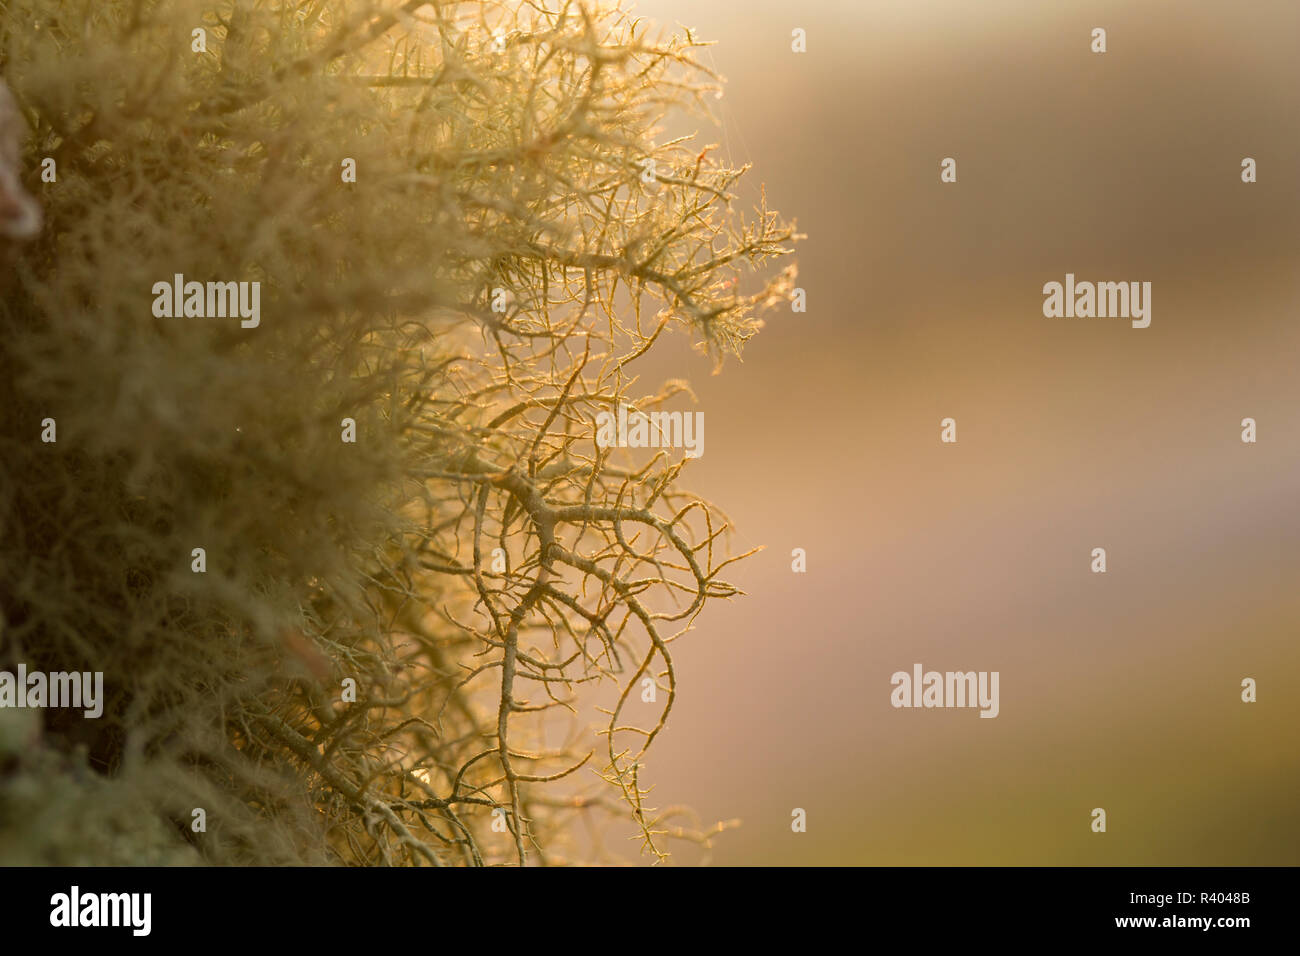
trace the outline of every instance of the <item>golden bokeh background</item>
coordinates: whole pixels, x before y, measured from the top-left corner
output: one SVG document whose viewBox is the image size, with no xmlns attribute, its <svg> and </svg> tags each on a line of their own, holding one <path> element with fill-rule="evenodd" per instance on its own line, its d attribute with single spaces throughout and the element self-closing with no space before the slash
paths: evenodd
<svg viewBox="0 0 1300 956">
<path fill-rule="evenodd" d="M 696 631 L 675 644 L 681 695 L 647 766 L 655 804 L 691 803 L 707 821 L 740 817 L 744 826 L 718 839 L 712 860 L 731 864 L 1298 864 L 1300 566 L 1300 56 L 1300 5 L 1284 2 L 828 2 L 640 0 L 637 12 L 719 41 L 705 56 L 728 80 L 714 139 L 808 235 L 798 254 L 808 313 L 779 315 L 720 376 L 679 337 L 643 381 L 689 374 L 706 417 L 706 455 L 686 468 L 686 484 L 721 504 L 741 529 L 735 543 L 767 547 L 732 574 L 749 596 L 705 611 Z M 1001 716 L 979 720 L 975 710 L 893 710 L 888 677 L 917 661 L 934 670 L 999 670 Z M 1153 282 L 1151 328 L 1133 330 L 1125 320 L 1044 318 L 1042 285 L 1070 272 L 1080 279 Z M 940 444 L 939 421 L 956 418 L 959 443 Z M 1109 573 L 1090 573 L 1092 548 L 1107 548 Z M 957 159 L 958 183 L 940 184 L 939 161 Z M 1091 808 L 1107 809 L 1108 833 L 1091 833 Z M 1090 53 L 1090 31 L 1107 29 L 1108 53 Z M 1259 443 L 1242 444 L 1240 421 L 1257 419 Z M 808 573 L 791 573 L 792 548 L 807 549 Z M 792 28 L 807 30 L 808 53 L 790 52 Z M 1259 182 L 1242 184 L 1239 164 L 1255 157 Z M 1258 680 L 1258 703 L 1240 701 L 1245 676 Z M 808 811 L 808 832 L 790 832 L 794 807 Z"/>
</svg>

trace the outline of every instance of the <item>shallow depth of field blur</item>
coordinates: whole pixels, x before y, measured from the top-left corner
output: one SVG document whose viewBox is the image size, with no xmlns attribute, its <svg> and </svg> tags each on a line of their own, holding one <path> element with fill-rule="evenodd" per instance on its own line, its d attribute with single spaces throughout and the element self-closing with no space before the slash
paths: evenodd
<svg viewBox="0 0 1300 956">
<path fill-rule="evenodd" d="M 1300 375 L 1300 57 L 1300 8 L 1291 2 L 1221 3 L 818 2 L 641 0 L 639 12 L 717 40 L 712 61 L 728 81 L 715 139 L 809 235 L 797 254 L 809 312 L 776 318 L 719 377 L 680 340 L 659 357 L 654 375 L 691 377 L 707 420 L 707 453 L 685 471 L 686 484 L 717 501 L 741 527 L 740 544 L 767 548 L 733 573 L 749 597 L 712 608 L 676 647 L 681 695 L 648 767 L 657 804 L 692 803 L 707 821 L 740 817 L 744 825 L 716 841 L 714 862 L 746 864 L 1298 864 L 1300 629 Z M 892 710 L 889 675 L 918 661 L 928 669 L 1001 671 L 1001 716 L 982 721 L 973 710 Z M 1042 285 L 1070 271 L 1081 280 L 1152 281 L 1152 323 L 1042 317 Z M 958 445 L 939 444 L 939 421 L 957 419 Z M 957 158 L 958 184 L 940 185 L 939 161 Z M 1109 573 L 1089 573 L 1091 548 L 1107 548 Z M 1240 443 L 1241 418 L 1258 420 L 1258 444 Z M 1108 833 L 1089 832 L 1091 808 L 1107 809 Z M 1089 33 L 1106 27 L 1109 53 L 1090 53 Z M 1244 156 L 1258 160 L 1259 183 L 1239 181 Z M 808 550 L 808 573 L 790 573 L 793 547 Z M 1240 681 L 1258 680 L 1258 703 L 1240 702 Z M 790 52 L 792 28 L 807 30 L 808 53 Z M 794 807 L 808 811 L 808 833 L 790 832 Z"/>
<path fill-rule="evenodd" d="M 654 151 L 691 129 L 728 164 L 754 166 L 738 186 L 740 208 L 765 199 L 807 234 L 795 253 L 807 313 L 780 309 L 719 375 L 679 324 L 656 340 L 617 395 L 651 395 L 670 380 L 689 379 L 704 426 L 703 454 L 675 482 L 715 503 L 736 525 L 730 553 L 765 549 L 725 572 L 748 596 L 711 602 L 672 648 L 676 686 L 670 718 L 647 755 L 608 754 L 645 787 L 647 816 L 682 805 L 702 827 L 727 822 L 709 848 L 671 841 L 678 864 L 1299 864 L 1300 512 L 1294 491 L 1300 472 L 1300 6 L 1289 0 L 1023 3 L 1017 0 L 634 0 L 646 19 L 717 41 L 701 58 L 727 80 L 715 121 L 670 115 Z M 524 843 L 487 822 L 507 773 L 511 677 L 485 689 L 486 734 L 471 706 L 407 713 L 382 693 L 346 721 L 329 715 L 346 703 L 278 668 L 285 654 L 311 669 L 354 667 L 383 687 L 426 629 L 438 686 L 462 685 L 455 668 L 507 644 L 480 641 L 468 608 L 489 598 L 450 560 L 481 563 L 461 526 L 471 501 L 522 499 L 519 484 L 462 451 L 496 430 L 494 409 L 458 399 L 505 375 L 501 403 L 532 387 L 484 335 L 425 329 L 396 348 L 391 385 L 358 348 L 389 328 L 388 287 L 421 291 L 426 308 L 459 313 L 487 275 L 571 208 L 535 192 L 536 219 L 515 222 L 520 179 L 507 162 L 447 160 L 468 205 L 419 206 L 403 142 L 490 140 L 527 83 L 579 96 L 564 64 L 591 49 L 570 38 L 548 81 L 480 63 L 410 115 L 362 113 L 369 99 L 317 68 L 269 73 L 292 118 L 283 128 L 205 93 L 197 113 L 234 142 L 274 144 L 218 203 L 203 205 L 228 173 L 221 146 L 153 136 L 192 105 L 184 71 L 140 85 L 148 44 L 121 56 L 72 15 L 84 0 L 48 0 L 56 27 L 6 53 L 5 81 L 76 124 L 68 176 L 45 189 L 47 219 L 95 240 L 29 258 L 0 304 L 16 333 L 0 351 L 0 383 L 10 388 L 0 498 L 29 490 L 43 506 L 10 508 L 40 533 L 0 535 L 0 652 L 16 620 L 44 657 L 99 648 L 131 691 L 91 736 L 98 768 L 132 767 L 111 780 L 81 772 L 91 748 L 73 734 L 0 738 L 0 764 L 67 788 L 70 805 L 10 785 L 0 812 L 0 860 L 57 860 L 41 842 L 96 859 L 148 861 L 82 807 L 103 807 L 175 851 L 174 823 L 202 804 L 219 823 L 201 843 L 208 862 L 387 861 L 401 829 L 370 832 L 379 795 L 407 801 L 406 764 L 392 759 L 371 792 L 370 762 L 409 747 L 455 798 L 463 783 L 490 795 L 468 801 L 487 847 L 475 863 L 525 859 Z M 133 317 L 156 277 L 235 269 L 247 253 L 270 276 L 286 320 L 267 323 L 247 365 L 214 326 L 174 323 L 160 336 Z M 618 272 L 649 234 L 672 237 L 730 267 L 694 203 L 658 200 L 615 228 L 584 213 L 603 271 Z M 552 859 L 646 864 L 630 809 L 608 825 L 589 803 L 537 802 L 562 853 Z M 890 675 L 918 664 L 928 671 L 998 671 L 1001 710 L 891 708 Z M 1070 273 L 1082 281 L 1151 282 L 1151 320 L 1044 318 L 1042 286 Z M 618 687 L 584 687 L 576 711 L 538 710 L 544 753 L 591 750 Z M 419 415 L 338 458 L 334 408 L 380 413 L 371 396 L 409 383 Z M 370 540 L 434 542 L 428 593 L 390 587 L 372 607 L 359 600 L 403 569 Z M 364 188 L 327 196 L 295 169 L 329 168 L 359 123 Z M 49 468 L 25 423 L 39 404 L 62 404 L 58 455 L 107 469 Z M 370 513 L 403 466 L 441 486 L 408 502 L 416 516 Z M 206 772 L 226 760 L 274 772 L 276 800 Z M 662 712 L 632 685 L 611 747 Z M 485 367 L 408 380 L 424 362 L 484 347 Z M 612 132 L 614 169 L 641 153 L 641 118 L 631 111 Z M 197 537 L 227 569 L 202 580 L 173 565 Z M 317 303 L 312 282 L 344 238 L 347 278 Z M 589 168 L 579 142 L 547 134 L 540 149 L 573 154 L 577 192 Z M 98 522 L 132 549 L 83 546 L 72 530 Z M 532 559 L 514 553 L 502 573 L 522 603 Z M 586 386 L 541 358 L 542 378 L 587 402 Z M 566 585 L 595 600 L 587 567 L 562 555 Z M 521 415 L 508 440 L 537 460 L 536 423 Z M 240 90 L 239 43 L 276 32 L 234 31 L 230 80 Z M 554 787 L 590 787 L 604 755 Z M 496 741 L 503 777 L 479 760 L 482 738 Z M 467 415 L 464 434 L 442 428 L 443 404 Z M 4 838 L 31 834 L 34 856 L 14 857 Z M 264 227 L 260 189 L 285 198 Z M 327 823 L 376 844 L 324 840 Z M 95 158 L 102 141 L 139 179 Z M 571 264 L 566 249 L 541 247 L 529 257 Z M 560 486 L 589 508 L 594 482 Z M 643 104 L 639 69 L 618 95 Z M 1258 161 L 1258 183 L 1241 183 L 1242 157 Z M 1107 29 L 1108 53 L 1089 51 L 1093 28 Z M 476 208 L 500 212 L 479 241 Z M 131 5 L 103 4 L 102 20 L 123 20 Z M 943 158 L 956 159 L 958 182 L 939 182 Z M 943 419 L 956 419 L 958 443 L 939 442 Z M 1090 573 L 1096 547 L 1107 549 L 1108 573 Z M 1240 442 L 1245 417 L 1258 422 L 1258 443 Z M 1090 831 L 1094 807 L 1106 809 L 1108 833 Z M 1244 677 L 1258 681 L 1258 702 L 1241 702 Z M 191 195 L 186 161 L 208 175 Z M 807 573 L 792 573 L 791 550 L 806 551 Z M 0 34 L 24 39 L 17 12 Z"/>
</svg>

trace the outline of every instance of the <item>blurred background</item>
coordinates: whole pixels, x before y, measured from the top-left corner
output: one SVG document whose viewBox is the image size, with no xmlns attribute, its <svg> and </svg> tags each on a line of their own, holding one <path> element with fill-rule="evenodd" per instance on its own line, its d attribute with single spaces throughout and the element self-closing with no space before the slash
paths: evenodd
<svg viewBox="0 0 1300 956">
<path fill-rule="evenodd" d="M 750 595 L 706 610 L 695 632 L 674 644 L 681 690 L 666 734 L 649 754 L 652 805 L 692 804 L 706 821 L 741 817 L 743 826 L 718 838 L 712 860 L 730 864 L 1299 864 L 1300 514 L 1295 487 L 1300 468 L 1300 56 L 1300 7 L 1292 2 L 918 2 L 914 0 L 639 0 L 639 13 L 719 41 L 705 56 L 728 80 L 715 129 L 701 131 L 736 163 L 754 162 L 747 201 L 766 183 L 769 201 L 809 234 L 797 253 L 808 313 L 779 315 L 718 377 L 682 336 L 664 346 L 642 381 L 689 376 L 706 417 L 706 455 L 686 468 L 684 483 L 720 504 L 739 526 L 736 547 L 767 546 L 731 575 Z M 918 662 L 933 670 L 999 670 L 1001 716 L 989 721 L 970 709 L 893 710 L 889 676 Z M 1042 286 L 1070 272 L 1081 280 L 1152 281 L 1152 326 L 1138 331 L 1123 320 L 1044 318 Z M 940 444 L 940 419 L 956 419 L 959 443 Z M 1107 548 L 1109 573 L 1090 573 L 1092 548 Z M 942 158 L 957 159 L 958 183 L 939 183 Z M 1240 442 L 1242 418 L 1258 420 L 1258 444 Z M 1092 28 L 1107 29 L 1108 53 L 1090 53 Z M 1107 809 L 1108 833 L 1090 832 L 1092 808 Z M 1258 161 L 1258 183 L 1241 183 L 1241 159 Z M 1241 702 L 1242 678 L 1258 680 L 1258 703 Z M 791 573 L 794 547 L 807 549 L 807 574 Z M 790 52 L 793 28 L 807 30 L 807 53 Z M 807 833 L 790 832 L 793 808 L 807 810 Z"/>
</svg>

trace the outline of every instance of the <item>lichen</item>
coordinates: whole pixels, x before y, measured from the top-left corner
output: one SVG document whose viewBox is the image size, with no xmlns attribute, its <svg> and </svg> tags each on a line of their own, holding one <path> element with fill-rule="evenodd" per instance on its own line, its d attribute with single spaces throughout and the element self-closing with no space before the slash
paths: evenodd
<svg viewBox="0 0 1300 956">
<path fill-rule="evenodd" d="M 690 139 L 655 143 L 663 110 L 699 105 L 714 85 L 691 34 L 659 38 L 621 8 L 587 3 L 125 2 L 121 0 L 2 0 L 0 66 L 28 125 L 25 186 L 45 210 L 41 234 L 0 252 L 0 667 L 104 672 L 107 706 L 99 721 L 49 709 L 30 755 L 0 770 L 0 860 L 88 861 L 200 858 L 210 863 L 523 863 L 573 860 L 572 815 L 607 810 L 634 822 L 651 859 L 664 858 L 667 820 L 645 803 L 643 754 L 663 726 L 676 690 L 669 645 L 711 599 L 730 597 L 721 513 L 678 488 L 683 461 L 666 450 L 637 462 L 595 443 L 595 416 L 626 402 L 648 410 L 685 393 L 639 386 L 632 366 L 668 330 L 691 335 L 718 360 L 738 350 L 790 288 L 791 272 L 762 277 L 767 261 L 787 253 L 795 231 L 764 206 L 751 219 L 734 210 L 730 190 L 740 175 Z M 261 321 L 154 314 L 151 288 L 173 278 L 261 284 Z M 556 750 L 543 737 L 545 714 L 576 706 L 587 683 L 615 687 L 603 737 L 582 729 Z M 662 689 L 652 716 L 629 717 L 623 705 L 648 676 Z M 125 818 L 175 843 L 130 846 L 107 835 Z"/>
</svg>

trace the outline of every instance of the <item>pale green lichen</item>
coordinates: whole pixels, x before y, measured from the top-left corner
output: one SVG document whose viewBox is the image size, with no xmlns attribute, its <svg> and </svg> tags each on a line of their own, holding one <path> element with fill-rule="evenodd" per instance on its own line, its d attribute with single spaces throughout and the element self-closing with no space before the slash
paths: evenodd
<svg viewBox="0 0 1300 956">
<path fill-rule="evenodd" d="M 785 251 L 794 231 L 764 207 L 748 222 L 732 211 L 728 191 L 738 175 L 689 140 L 653 145 L 660 110 L 690 103 L 712 86 L 690 36 L 659 39 L 623 11 L 585 3 L 131 2 L 124 0 L 0 0 L 0 66 L 29 126 L 23 178 L 46 212 L 42 233 L 0 256 L 0 667 L 104 671 L 108 701 L 101 720 L 46 710 L 41 742 L 0 770 L 0 861 L 186 859 L 185 840 L 208 862 L 484 863 L 571 860 L 567 816 L 621 805 L 656 855 L 667 823 L 645 805 L 640 755 L 662 726 L 674 692 L 667 638 L 689 626 L 708 597 L 728 597 L 717 512 L 675 489 L 682 462 L 664 454 L 630 467 L 593 443 L 595 414 L 628 399 L 647 409 L 681 390 L 639 391 L 630 366 L 670 326 L 692 333 L 717 356 L 737 349 L 789 290 L 790 272 L 741 293 L 739 279 Z M 625 700 L 647 675 L 661 683 L 664 700 L 648 722 L 614 714 L 600 746 L 543 750 L 538 708 L 572 706 L 577 685 L 609 676 Z M 199 281 L 260 281 L 262 322 L 253 330 L 230 318 L 155 317 L 150 289 L 177 274 Z M 125 815 L 183 847 L 129 850 L 110 836 Z M 598 770 L 623 802 L 570 794 L 547 779 Z M 83 751 L 96 781 L 81 793 L 78 775 Z M 355 419 L 357 442 L 340 441 L 342 419 Z M 344 679 L 357 681 L 358 702 L 341 701 Z M 57 422 L 57 442 L 41 441 L 43 420 Z M 207 831 L 191 828 L 193 808 L 205 809 Z M 42 159 L 53 159 L 56 181 L 41 181 Z M 343 159 L 356 161 L 356 183 L 342 179 Z M 190 565 L 196 547 L 206 551 L 204 574 Z"/>
</svg>

